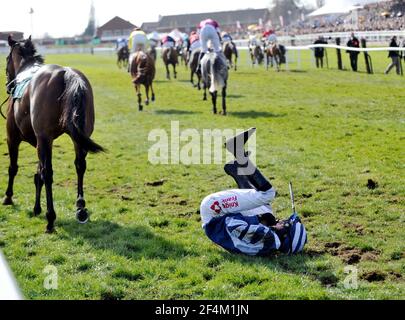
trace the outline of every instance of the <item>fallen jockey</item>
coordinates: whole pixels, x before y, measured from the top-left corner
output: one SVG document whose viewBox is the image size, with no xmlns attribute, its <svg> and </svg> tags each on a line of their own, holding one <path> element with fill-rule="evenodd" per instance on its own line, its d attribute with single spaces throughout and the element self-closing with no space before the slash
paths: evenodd
<svg viewBox="0 0 405 320">
<path fill-rule="evenodd" d="M 209 195 L 202 201 L 200 211 L 203 228 L 209 239 L 229 252 L 254 256 L 267 256 L 277 251 L 289 254 L 301 253 L 307 241 L 306 230 L 299 217 L 295 214 L 288 219 L 280 221 L 276 220 L 273 214 L 271 204 L 276 195 L 276 191 L 271 184 L 253 164 L 248 158 L 248 154 L 244 152 L 243 146 L 255 131 L 253 128 L 234 138 L 227 141 L 226 146 L 236 156 L 236 161 L 227 164 L 223 170 L 237 182 L 239 189 L 224 191 Z"/>
</svg>

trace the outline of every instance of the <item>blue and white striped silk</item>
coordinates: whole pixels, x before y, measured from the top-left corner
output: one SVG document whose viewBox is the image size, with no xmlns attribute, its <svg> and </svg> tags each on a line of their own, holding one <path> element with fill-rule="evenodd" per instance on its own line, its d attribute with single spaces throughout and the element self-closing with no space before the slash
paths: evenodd
<svg viewBox="0 0 405 320">
<path fill-rule="evenodd" d="M 259 222 L 259 218 L 256 216 L 244 216 L 241 214 L 230 214 L 223 216 L 214 218 L 203 227 L 208 237 L 215 243 L 230 252 L 255 256 L 267 256 L 280 248 L 281 244 L 277 235 L 269 228 Z"/>
</svg>

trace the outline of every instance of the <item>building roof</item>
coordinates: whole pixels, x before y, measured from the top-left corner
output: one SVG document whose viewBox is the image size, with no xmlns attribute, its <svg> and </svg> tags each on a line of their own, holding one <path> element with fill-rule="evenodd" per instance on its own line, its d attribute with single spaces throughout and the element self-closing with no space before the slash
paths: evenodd
<svg viewBox="0 0 405 320">
<path fill-rule="evenodd" d="M 196 27 L 201 21 L 206 19 L 211 18 L 218 21 L 221 26 L 234 25 L 238 21 L 242 24 L 258 23 L 260 19 L 264 19 L 268 17 L 270 11 L 266 8 L 264 9 L 250 9 L 230 11 L 215 12 L 192 14 L 173 15 L 169 16 L 164 16 L 159 20 L 158 30 L 170 28 L 189 28 Z"/>
<path fill-rule="evenodd" d="M 11 34 L 12 36 L 18 40 L 19 38 L 22 39 L 24 34 L 23 32 L 17 31 L 3 31 L 1 32 L 0 33 L 0 40 L 8 40 L 8 36 Z"/>
<path fill-rule="evenodd" d="M 100 31 L 109 30 L 117 30 L 132 29 L 136 27 L 135 25 L 130 22 L 123 19 L 117 16 L 112 19 L 97 29 Z"/>
</svg>

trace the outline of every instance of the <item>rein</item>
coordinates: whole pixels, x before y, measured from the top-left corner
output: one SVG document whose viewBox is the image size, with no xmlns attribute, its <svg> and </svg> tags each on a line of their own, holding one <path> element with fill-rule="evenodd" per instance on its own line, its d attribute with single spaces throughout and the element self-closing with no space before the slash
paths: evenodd
<svg viewBox="0 0 405 320">
<path fill-rule="evenodd" d="M 5 120 L 7 119 L 5 115 L 3 114 L 2 107 L 9 101 L 10 97 L 9 95 L 4 102 L 0 105 L 0 114 Z"/>
</svg>

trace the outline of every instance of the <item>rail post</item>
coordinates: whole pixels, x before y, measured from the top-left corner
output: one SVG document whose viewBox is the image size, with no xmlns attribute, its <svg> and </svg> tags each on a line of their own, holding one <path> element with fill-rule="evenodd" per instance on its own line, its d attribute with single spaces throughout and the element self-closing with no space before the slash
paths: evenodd
<svg viewBox="0 0 405 320">
<path fill-rule="evenodd" d="M 364 51 L 365 62 L 368 75 L 369 74 L 373 74 L 373 72 L 372 67 L 370 62 L 371 58 L 367 51 Z M 367 48 L 367 42 L 365 38 L 362 38 L 361 41 L 361 45 L 363 49 Z"/>
<path fill-rule="evenodd" d="M 337 49 L 337 54 L 338 68 L 339 70 L 343 70 L 342 58 L 341 51 L 340 49 Z M 339 46 L 341 45 L 341 41 L 340 37 L 337 37 L 336 40 L 336 45 Z"/>
</svg>

